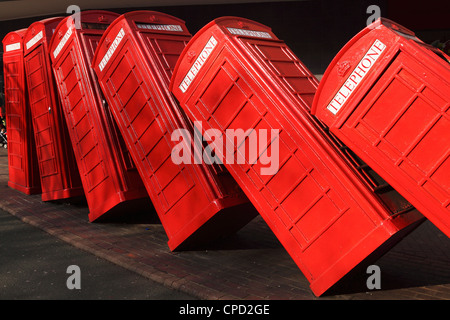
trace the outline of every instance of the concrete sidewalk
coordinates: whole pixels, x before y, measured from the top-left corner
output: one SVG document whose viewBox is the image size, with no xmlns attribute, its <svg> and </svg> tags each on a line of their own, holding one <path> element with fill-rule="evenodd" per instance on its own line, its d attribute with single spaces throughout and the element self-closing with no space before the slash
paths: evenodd
<svg viewBox="0 0 450 320">
<path fill-rule="evenodd" d="M 381 289 L 369 291 L 366 286 L 367 275 L 364 270 L 339 284 L 324 296 L 319 298 L 315 297 L 309 288 L 309 283 L 262 219 L 258 217 L 236 234 L 225 240 L 195 251 L 170 252 L 167 245 L 167 237 L 162 226 L 152 213 L 145 216 L 131 215 L 110 222 L 92 223 L 88 222 L 88 207 L 84 204 L 74 204 L 59 202 L 43 203 L 39 195 L 26 195 L 7 187 L 8 175 L 7 149 L 0 149 L 0 208 L 28 223 L 37 227 L 68 243 L 167 286 L 202 299 L 233 299 L 312 300 L 345 300 L 356 299 L 371 300 L 450 299 L 450 239 L 428 221 L 420 226 L 375 263 L 381 268 Z M 146 208 L 150 213 L 152 208 Z"/>
</svg>

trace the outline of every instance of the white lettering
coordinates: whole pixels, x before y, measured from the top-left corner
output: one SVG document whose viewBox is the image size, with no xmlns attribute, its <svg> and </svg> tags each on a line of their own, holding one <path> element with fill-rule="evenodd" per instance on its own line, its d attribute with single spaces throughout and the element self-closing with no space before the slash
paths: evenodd
<svg viewBox="0 0 450 320">
<path fill-rule="evenodd" d="M 235 35 L 248 36 L 262 38 L 266 38 L 270 39 L 272 38 L 270 34 L 266 32 L 250 30 L 240 29 L 234 28 L 228 27 L 230 28 L 227 28 L 230 33 Z"/>
<path fill-rule="evenodd" d="M 109 61 L 111 57 L 115 51 L 122 40 L 125 34 L 123 28 L 121 28 L 113 42 L 112 41 L 111 45 L 105 55 L 101 61 L 98 66 L 99 66 L 100 71 L 102 71 Z"/>
<path fill-rule="evenodd" d="M 26 46 L 27 50 L 31 48 L 33 46 L 40 40 L 43 38 L 43 34 L 42 29 L 40 32 L 29 41 L 26 44 Z"/>
<path fill-rule="evenodd" d="M 19 50 L 21 47 L 20 41 L 19 43 L 10 44 L 5 46 L 5 52 L 13 51 L 15 50 Z"/>
<path fill-rule="evenodd" d="M 64 46 L 65 45 L 72 34 L 72 30 L 73 29 L 69 28 L 60 42 L 56 48 L 53 53 L 54 58 L 56 58 L 57 57 Z"/>
<path fill-rule="evenodd" d="M 147 24 L 136 24 L 137 27 L 141 29 L 158 30 L 163 31 L 182 32 L 183 30 L 183 28 L 179 25 L 165 25 Z"/>
<path fill-rule="evenodd" d="M 206 307 L 196 306 L 198 307 L 193 306 L 189 306 L 189 304 L 187 304 L 186 307 L 180 307 L 179 314 L 182 315 L 204 315 L 208 318 L 211 316 L 214 309 L 213 308 L 215 307 Z"/>
<path fill-rule="evenodd" d="M 342 107 L 361 82 L 368 72 L 371 69 L 386 47 L 387 46 L 377 39 L 362 59 L 347 79 L 326 108 L 335 115 Z"/>
<path fill-rule="evenodd" d="M 217 44 L 217 40 L 213 37 L 211 37 L 206 44 L 194 63 L 191 67 L 187 74 L 179 86 L 180 89 L 184 94 L 193 80 L 205 62 Z"/>
</svg>

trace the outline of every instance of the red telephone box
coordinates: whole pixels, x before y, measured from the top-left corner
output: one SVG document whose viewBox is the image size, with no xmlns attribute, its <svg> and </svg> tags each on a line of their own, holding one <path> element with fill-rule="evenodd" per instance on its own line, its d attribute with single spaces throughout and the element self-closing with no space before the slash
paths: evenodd
<svg viewBox="0 0 450 320">
<path fill-rule="evenodd" d="M 450 57 L 418 39 L 413 32 L 387 19 L 381 19 L 365 28 L 346 44 L 333 60 L 324 75 L 319 86 L 312 111 L 316 116 L 329 126 L 330 130 L 432 222 L 450 237 L 450 118 L 449 114 L 450 98 Z"/>
<path fill-rule="evenodd" d="M 182 136 L 187 140 L 194 135 L 192 125 L 176 102 L 168 89 L 170 78 L 177 59 L 191 36 L 182 20 L 162 13 L 150 11 L 135 11 L 123 15 L 116 19 L 105 32 L 97 48 L 93 61 L 93 67 L 97 75 L 100 85 L 142 178 L 169 239 L 168 244 L 171 250 L 185 248 L 189 245 L 208 242 L 237 230 L 246 224 L 257 215 L 256 211 L 224 167 L 220 165 L 208 165 L 174 161 L 171 155 L 182 142 L 190 150 L 191 144 L 183 141 Z M 178 133 L 182 130 L 180 135 L 174 139 L 173 135 Z M 191 154 L 187 159 L 192 160 L 195 156 Z"/>
<path fill-rule="evenodd" d="M 310 282 L 312 291 L 317 295 L 322 294 L 361 262 L 382 253 L 424 220 L 421 214 L 340 144 L 309 111 L 318 84 L 317 80 L 282 40 L 278 39 L 271 29 L 254 21 L 233 17 L 222 17 L 211 22 L 196 34 L 181 54 L 171 80 L 170 88 L 192 121 L 201 121 L 204 135 L 213 137 L 216 129 L 228 140 L 224 148 L 212 141 L 214 149 L 219 156 L 227 158 L 224 163 L 282 244 Z M 252 134 L 238 136 L 237 143 L 234 134 L 238 129 Z"/>
<path fill-rule="evenodd" d="M 3 40 L 3 57 L 5 100 L 6 117 L 8 140 L 8 163 L 9 175 L 8 186 L 27 194 L 36 194 L 41 192 L 40 179 L 32 126 L 30 109 L 28 101 L 24 69 L 23 50 L 23 39 L 26 29 L 22 29 L 7 34 Z"/>
<path fill-rule="evenodd" d="M 74 150 L 89 209 L 89 220 L 93 221 L 107 213 L 123 214 L 129 211 L 131 206 L 148 199 L 148 195 L 110 111 L 102 95 L 94 72 L 90 65 L 98 43 L 104 31 L 119 15 L 113 12 L 92 10 L 79 13 L 79 20 L 75 20 L 73 15 L 65 18 L 56 29 L 49 46 L 50 57 L 52 61 L 53 69 L 67 126 Z"/>
<path fill-rule="evenodd" d="M 24 60 L 29 100 L 31 111 L 40 175 L 43 201 L 55 200 L 83 196 L 83 191 L 72 147 L 63 115 L 53 77 L 48 49 L 48 44 L 56 27 L 63 18 L 56 17 L 35 22 L 29 26 L 23 40 L 24 46 Z"/>
</svg>

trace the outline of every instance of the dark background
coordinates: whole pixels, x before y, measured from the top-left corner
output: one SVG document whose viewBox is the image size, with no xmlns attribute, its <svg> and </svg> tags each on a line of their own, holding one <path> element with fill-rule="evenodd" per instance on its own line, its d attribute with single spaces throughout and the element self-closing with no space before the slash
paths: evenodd
<svg viewBox="0 0 450 320">
<path fill-rule="evenodd" d="M 230 4 L 203 5 L 190 5 L 188 0 L 184 6 L 165 6 L 138 8 L 105 9 L 119 13 L 136 10 L 145 9 L 158 11 L 173 15 L 184 20 L 190 32 L 194 34 L 211 20 L 223 16 L 237 16 L 254 20 L 272 28 L 275 34 L 286 43 L 307 67 L 315 74 L 322 74 L 333 58 L 346 42 L 367 25 L 367 20 L 372 13 L 366 13 L 368 6 L 373 5 L 379 6 L 381 10 L 381 16 L 391 19 L 414 31 L 419 38 L 430 44 L 437 40 L 444 42 L 450 39 L 450 1 L 444 0 L 411 1 L 405 0 L 307 0 L 301 1 Z M 27 27 L 33 22 L 50 16 L 42 16 L 31 18 L 4 21 L 0 21 L 0 34 L 1 40 L 8 32 Z M 66 16 L 66 12 L 62 12 L 60 16 Z"/>
</svg>

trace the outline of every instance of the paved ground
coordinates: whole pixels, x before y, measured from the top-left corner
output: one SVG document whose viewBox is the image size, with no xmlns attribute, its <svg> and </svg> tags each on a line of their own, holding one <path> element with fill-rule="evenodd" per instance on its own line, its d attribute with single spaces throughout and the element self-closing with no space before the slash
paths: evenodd
<svg viewBox="0 0 450 320">
<path fill-rule="evenodd" d="M 185 293 L 167 287 L 83 250 L 77 248 L 41 230 L 21 221 L 5 211 L 0 209 L 0 262 L 0 300 L 80 300 L 141 300 L 145 299 L 160 300 L 189 300 L 195 298 Z M 76 281 L 75 274 L 68 267 L 76 264 L 80 269 L 80 277 Z M 74 284 L 78 281 L 80 287 L 69 289 L 66 283 Z"/>
<path fill-rule="evenodd" d="M 69 244 L 165 286 L 185 293 L 195 298 L 213 300 L 219 299 L 324 300 L 424 300 L 437 299 L 450 300 L 450 239 L 427 221 L 376 262 L 381 269 L 381 290 L 368 290 L 366 286 L 367 273 L 363 272 L 355 275 L 321 298 L 316 298 L 309 289 L 308 282 L 262 219 L 258 217 L 232 237 L 203 249 L 194 251 L 170 252 L 166 243 L 167 239 L 161 224 L 155 222 L 155 217 L 148 213 L 144 216 L 130 215 L 114 222 L 102 223 L 88 223 L 88 208 L 82 204 L 58 203 L 43 203 L 38 195 L 28 196 L 7 187 L 8 173 L 6 149 L 0 151 L 0 208 L 30 224 Z M 7 257 L 1 257 L 1 263 L 8 263 Z M 51 256 L 45 259 L 59 259 Z"/>
</svg>

